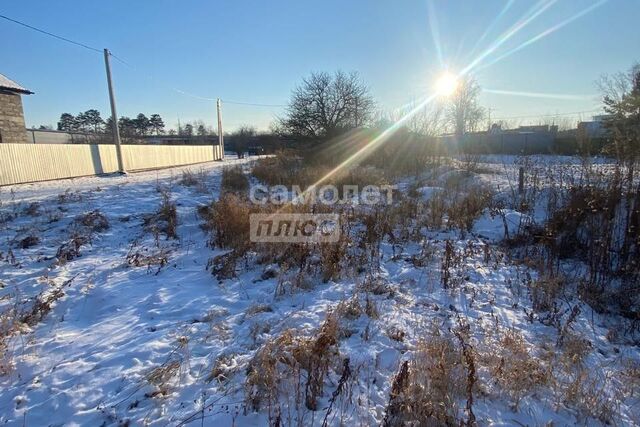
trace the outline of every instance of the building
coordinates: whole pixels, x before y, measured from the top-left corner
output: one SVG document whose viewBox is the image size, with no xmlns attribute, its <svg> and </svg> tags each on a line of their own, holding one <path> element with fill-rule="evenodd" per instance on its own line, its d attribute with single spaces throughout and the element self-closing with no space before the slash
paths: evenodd
<svg viewBox="0 0 640 427">
<path fill-rule="evenodd" d="M 515 129 L 502 129 L 500 125 L 494 123 L 489 131 L 477 132 L 471 132 L 461 136 L 451 135 L 445 135 L 439 138 L 441 143 L 455 151 L 478 153 L 532 154 L 535 153 L 547 153 L 552 152 L 554 141 L 558 131 L 558 127 L 545 125 L 525 126 L 521 126 Z"/>
<path fill-rule="evenodd" d="M 71 132 L 46 129 L 26 129 L 27 143 L 40 144 L 90 144 L 113 143 L 113 140 L 110 134 L 103 133 L 83 132 Z"/>
<path fill-rule="evenodd" d="M 602 138 L 608 136 L 608 131 L 605 126 L 605 121 L 613 117 L 612 115 L 597 115 L 592 117 L 592 121 L 583 121 L 578 123 L 578 131 L 580 135 L 590 138 Z"/>
<path fill-rule="evenodd" d="M 26 143 L 27 139 L 21 95 L 25 94 L 27 95 L 33 93 L 1 74 L 0 75 L 0 143 Z"/>
</svg>

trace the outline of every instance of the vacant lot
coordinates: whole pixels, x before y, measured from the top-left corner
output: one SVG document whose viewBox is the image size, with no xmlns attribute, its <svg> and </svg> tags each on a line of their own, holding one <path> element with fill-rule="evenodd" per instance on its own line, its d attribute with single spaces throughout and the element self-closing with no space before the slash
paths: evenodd
<svg viewBox="0 0 640 427">
<path fill-rule="evenodd" d="M 637 288 L 629 287 L 638 272 L 624 263 L 629 249 L 614 229 L 607 235 L 598 224 L 598 213 L 623 211 L 624 204 L 601 198 L 614 172 L 605 159 L 586 164 L 572 157 L 488 157 L 475 159 L 435 159 L 417 176 L 389 178 L 372 168 L 357 167 L 335 181 L 350 184 L 396 184 L 392 205 L 367 206 L 350 203 L 323 209 L 342 214 L 341 241 L 331 244 L 251 244 L 246 238 L 245 217 L 256 208 L 246 199 L 249 186 L 313 182 L 309 168 L 294 169 L 293 160 L 274 158 L 136 174 L 124 177 L 87 178 L 0 189 L 0 424 L 51 425 L 73 424 L 94 425 L 398 425 L 405 423 L 444 425 L 624 424 L 640 423 L 640 363 Z M 593 251 L 596 230 L 621 242 L 607 247 L 608 261 Z M 523 192 L 518 191 L 519 167 L 526 171 Z M 300 205 L 299 211 L 319 209 Z"/>
</svg>

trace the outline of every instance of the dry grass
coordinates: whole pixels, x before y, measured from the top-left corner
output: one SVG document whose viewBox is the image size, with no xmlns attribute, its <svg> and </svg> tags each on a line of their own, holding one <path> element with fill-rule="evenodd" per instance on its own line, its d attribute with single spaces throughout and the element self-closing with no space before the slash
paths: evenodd
<svg viewBox="0 0 640 427">
<path fill-rule="evenodd" d="M 204 169 L 200 168 L 197 172 L 194 172 L 190 169 L 184 170 L 180 179 L 178 182 L 179 185 L 190 187 L 195 187 L 198 191 L 203 193 L 207 192 L 207 174 Z"/>
<path fill-rule="evenodd" d="M 615 414 L 620 412 L 616 400 L 610 398 L 606 391 L 607 384 L 611 381 L 608 375 L 600 375 L 589 372 L 584 368 L 575 373 L 564 390 L 564 404 L 577 410 L 580 419 L 586 424 L 589 418 L 597 420 L 606 425 L 611 425 L 613 421 Z"/>
<path fill-rule="evenodd" d="M 165 361 L 160 365 L 150 370 L 145 376 L 147 383 L 153 387 L 152 391 L 145 394 L 145 397 L 154 398 L 168 396 L 176 378 L 184 376 L 188 370 L 190 361 L 189 344 L 189 337 L 184 335 L 176 336 L 176 340 L 172 350 Z"/>
<path fill-rule="evenodd" d="M 564 279 L 560 277 L 543 277 L 534 281 L 530 285 L 532 303 L 534 310 L 541 312 L 550 311 L 553 309 L 556 299 L 562 294 L 565 284 Z"/>
<path fill-rule="evenodd" d="M 460 351 L 451 337 L 434 331 L 429 338 L 418 343 L 414 357 L 410 360 L 404 362 L 392 382 L 391 392 L 383 424 L 388 426 L 405 425 L 423 425 L 427 426 L 448 425 L 457 425 L 459 418 L 457 401 L 463 395 L 465 379 L 465 370 Z"/>
<path fill-rule="evenodd" d="M 273 309 L 270 305 L 266 304 L 255 304 L 251 306 L 245 311 L 245 317 L 252 317 L 260 313 L 273 312 Z"/>
<path fill-rule="evenodd" d="M 40 208 L 40 203 L 38 202 L 32 202 L 26 207 L 24 211 L 25 215 L 32 216 L 36 216 L 39 214 Z"/>
<path fill-rule="evenodd" d="M 87 228 L 92 232 L 103 232 L 109 229 L 109 222 L 106 216 L 98 210 L 96 210 L 80 215 L 75 218 L 75 222 L 80 225 Z"/>
<path fill-rule="evenodd" d="M 345 267 L 344 263 L 348 262 L 348 248 L 350 241 L 347 235 L 343 231 L 338 242 L 332 243 L 322 243 L 319 248 L 320 252 L 320 264 L 323 283 L 331 280 L 336 280 L 340 278 Z"/>
<path fill-rule="evenodd" d="M 507 330 L 500 334 L 496 348 L 490 351 L 485 358 L 485 363 L 489 369 L 491 376 L 500 387 L 502 391 L 506 392 L 512 400 L 513 408 L 517 411 L 519 404 L 523 397 L 534 392 L 538 388 L 550 382 L 550 374 L 541 361 L 532 355 L 521 333 L 514 330 Z"/>
<path fill-rule="evenodd" d="M 271 186 L 278 185 L 289 185 L 293 184 L 300 185 L 308 185 L 316 181 L 313 179 L 303 179 L 307 173 L 302 172 L 302 159 L 291 152 L 280 151 L 275 156 L 260 159 L 252 166 L 251 174 L 263 183 Z"/>
<path fill-rule="evenodd" d="M 18 246 L 22 249 L 26 249 L 30 248 L 39 244 L 41 240 L 40 237 L 34 234 L 29 234 L 29 235 L 23 238 L 18 241 Z"/>
<path fill-rule="evenodd" d="M 320 328 L 313 337 L 304 337 L 296 335 L 292 330 L 288 330 L 264 344 L 256 353 L 249 365 L 245 385 L 245 399 L 248 406 L 256 411 L 265 408 L 269 409 L 270 418 L 276 417 L 280 410 L 280 399 L 284 396 L 294 394 L 304 400 L 305 407 L 310 410 L 317 410 L 318 398 L 323 395 L 325 378 L 331 366 L 335 364 L 338 353 L 337 347 L 338 337 L 338 318 L 333 314 L 329 314 Z M 301 371 L 305 372 L 305 376 L 301 376 Z M 289 388 L 293 383 L 294 389 Z"/>
<path fill-rule="evenodd" d="M 250 229 L 249 215 L 257 208 L 251 205 L 244 199 L 234 194 L 227 193 L 222 195 L 218 201 L 214 201 L 210 205 L 201 207 L 198 212 L 204 221 L 203 228 L 212 233 L 208 244 L 212 247 L 230 248 L 242 255 L 248 250 L 251 245 L 249 233 Z"/>
<path fill-rule="evenodd" d="M 56 255 L 56 265 L 61 266 L 74 259 L 79 257 L 81 254 L 80 250 L 82 246 L 90 242 L 90 236 L 86 234 L 82 234 L 76 231 L 77 232 L 73 232 L 69 240 L 63 243 L 58 249 Z"/>
<path fill-rule="evenodd" d="M 162 199 L 158 211 L 151 215 L 147 215 L 144 219 L 144 227 L 155 235 L 157 240 L 161 232 L 163 234 L 169 239 L 178 239 L 177 229 L 178 221 L 176 204 L 172 201 L 169 193 L 165 191 L 161 191 Z"/>
<path fill-rule="evenodd" d="M 11 307 L 0 314 L 0 376 L 9 375 L 14 370 L 14 365 L 13 355 L 9 345 L 10 338 L 18 331 L 18 314 L 15 307 Z"/>
<path fill-rule="evenodd" d="M 244 173 L 241 166 L 236 166 L 223 168 L 221 184 L 222 192 L 231 193 L 246 193 L 249 188 L 249 183 L 248 179 Z"/>
<path fill-rule="evenodd" d="M 475 220 L 481 215 L 484 210 L 490 206 L 493 198 L 493 193 L 484 187 L 472 188 L 465 194 L 460 197 L 455 197 L 449 205 L 446 210 L 448 221 L 447 223 L 450 228 L 456 228 L 465 231 L 471 231 Z"/>
<path fill-rule="evenodd" d="M 215 360 L 212 369 L 206 380 L 208 382 L 216 381 L 218 383 L 223 383 L 227 381 L 238 369 L 238 365 L 234 358 L 234 355 L 219 355 Z"/>
<path fill-rule="evenodd" d="M 144 248 L 134 251 L 134 246 L 133 245 L 126 257 L 127 265 L 137 267 L 146 267 L 150 272 L 152 267 L 157 267 L 156 274 L 160 272 L 163 267 L 167 265 L 169 257 L 170 251 L 163 248 L 159 248 L 156 250 L 151 250 Z"/>
</svg>

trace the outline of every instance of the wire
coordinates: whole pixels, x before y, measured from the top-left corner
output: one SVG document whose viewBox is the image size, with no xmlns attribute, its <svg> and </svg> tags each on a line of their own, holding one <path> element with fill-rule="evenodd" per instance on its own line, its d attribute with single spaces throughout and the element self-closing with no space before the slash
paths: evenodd
<svg viewBox="0 0 640 427">
<path fill-rule="evenodd" d="M 139 73 L 148 79 L 154 82 L 163 86 L 168 89 L 185 96 L 200 100 L 211 101 L 216 101 L 216 99 L 212 98 L 205 97 L 193 94 L 171 86 L 165 84 L 161 82 L 150 74 L 142 71 L 137 67 L 122 59 L 110 52 L 111 57 L 129 68 L 134 71 Z"/>
<path fill-rule="evenodd" d="M 286 104 L 266 104 L 256 103 L 240 102 L 236 101 L 222 100 L 223 102 L 227 104 L 244 105 L 248 106 L 265 107 L 285 107 L 288 105 Z"/>
<path fill-rule="evenodd" d="M 6 16 L 0 14 L 0 18 L 7 20 L 27 28 L 69 43 L 100 53 L 104 52 L 103 50 L 60 36 Z M 141 73 L 151 80 L 158 83 L 158 80 L 148 73 L 144 73 L 136 67 L 111 52 L 108 52 L 112 57 L 124 65 L 137 72 Z M 177 93 L 196 99 L 208 101 L 216 101 L 216 99 L 197 95 L 190 93 L 174 87 L 162 85 Z M 230 104 L 263 107 L 285 107 L 285 104 L 267 104 L 231 101 L 224 101 L 225 103 Z"/>
<path fill-rule="evenodd" d="M 25 23 L 0 14 L 0 18 L 2 18 L 9 21 L 41 33 L 58 39 L 96 52 L 102 53 L 102 49 L 95 48 L 79 42 L 74 41 L 58 35 L 49 32 L 35 27 Z"/>
</svg>

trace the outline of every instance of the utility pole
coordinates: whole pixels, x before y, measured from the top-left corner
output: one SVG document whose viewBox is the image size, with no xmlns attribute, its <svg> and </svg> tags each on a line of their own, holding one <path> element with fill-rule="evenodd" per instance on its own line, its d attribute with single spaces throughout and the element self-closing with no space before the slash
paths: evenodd
<svg viewBox="0 0 640 427">
<path fill-rule="evenodd" d="M 217 106 L 218 134 L 218 140 L 219 146 L 221 150 L 221 160 L 224 160 L 224 139 L 222 126 L 221 105 L 221 101 L 219 97 L 216 104 Z"/>
<path fill-rule="evenodd" d="M 112 118 L 112 132 L 116 149 L 119 172 L 126 175 L 121 148 L 121 144 L 119 131 L 117 114 L 112 80 L 111 76 L 110 61 L 110 54 L 109 50 L 105 48 L 104 51 L 104 55 L 106 70 L 108 85 Z"/>
</svg>

